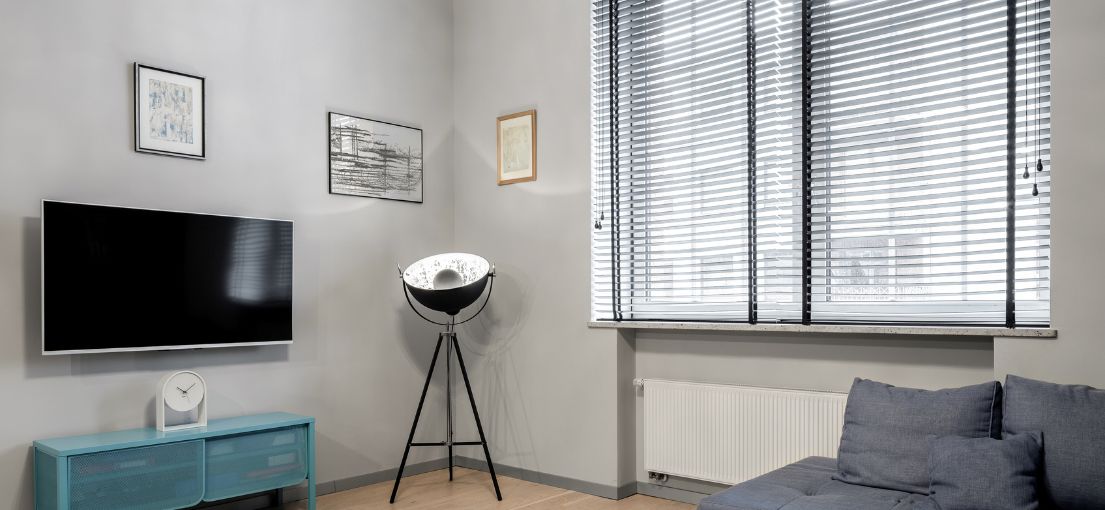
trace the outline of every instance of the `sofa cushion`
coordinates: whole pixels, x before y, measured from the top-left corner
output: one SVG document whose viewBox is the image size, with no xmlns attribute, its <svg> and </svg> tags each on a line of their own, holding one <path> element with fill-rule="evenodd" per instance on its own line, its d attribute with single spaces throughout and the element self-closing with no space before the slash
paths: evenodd
<svg viewBox="0 0 1105 510">
<path fill-rule="evenodd" d="M 1039 508 L 1036 488 L 1041 452 L 1040 434 L 1035 431 L 1010 436 L 1003 440 L 983 438 L 941 437 L 932 442 L 929 460 L 929 467 L 931 479 L 930 496 L 942 510 L 1035 510 Z"/>
<path fill-rule="evenodd" d="M 1081 385 L 1062 385 L 1033 380 L 1010 375 L 1007 379 L 1003 426 L 1005 434 L 1010 435 L 1033 431 L 1041 431 L 1043 447 L 1040 499 L 1043 507 L 1064 510 L 1105 509 L 1105 391 Z"/>
<path fill-rule="evenodd" d="M 1000 437 L 1001 411 L 1001 385 L 993 382 L 959 388 L 933 391 L 896 387 L 882 383 L 857 378 L 853 383 L 846 406 L 843 431 L 838 456 L 838 472 L 834 479 L 849 483 L 927 495 L 929 488 L 928 459 L 929 443 L 938 436 L 959 436 L 973 438 Z"/>
<path fill-rule="evenodd" d="M 703 499 L 698 506 L 699 510 L 939 510 L 928 496 L 896 491 L 853 485 L 833 480 L 832 476 L 836 471 L 836 459 L 821 457 L 810 457 Z"/>
</svg>

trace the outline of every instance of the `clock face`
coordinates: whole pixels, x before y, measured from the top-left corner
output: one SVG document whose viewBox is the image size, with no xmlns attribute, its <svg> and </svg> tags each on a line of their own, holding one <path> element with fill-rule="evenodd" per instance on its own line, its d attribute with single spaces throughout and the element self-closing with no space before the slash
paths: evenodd
<svg viewBox="0 0 1105 510">
<path fill-rule="evenodd" d="M 202 380 L 195 374 L 191 372 L 180 372 L 169 378 L 162 390 L 165 403 L 172 409 L 179 412 L 186 412 L 195 409 L 201 402 L 205 396 L 205 386 Z"/>
</svg>

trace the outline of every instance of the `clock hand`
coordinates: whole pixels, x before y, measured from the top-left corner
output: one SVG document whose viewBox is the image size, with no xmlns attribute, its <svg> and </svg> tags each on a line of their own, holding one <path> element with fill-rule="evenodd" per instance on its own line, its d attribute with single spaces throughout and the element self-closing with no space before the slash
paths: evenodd
<svg viewBox="0 0 1105 510">
<path fill-rule="evenodd" d="M 186 393 L 192 389 L 196 384 L 197 383 L 194 383 L 190 386 L 185 390 L 184 390 Z"/>
<path fill-rule="evenodd" d="M 175 388 L 177 389 L 183 393 L 185 393 L 186 394 L 188 390 L 182 389 L 179 386 Z"/>
</svg>

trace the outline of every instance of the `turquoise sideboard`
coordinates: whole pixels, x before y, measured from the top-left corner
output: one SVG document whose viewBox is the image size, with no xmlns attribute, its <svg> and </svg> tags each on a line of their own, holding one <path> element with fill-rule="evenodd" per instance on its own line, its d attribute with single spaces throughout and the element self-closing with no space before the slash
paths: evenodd
<svg viewBox="0 0 1105 510">
<path fill-rule="evenodd" d="M 35 506 L 37 510 L 170 510 L 190 507 L 205 501 L 216 501 L 308 483 L 308 509 L 315 509 L 315 418 L 286 413 L 264 414 L 211 420 L 206 427 L 167 432 L 146 428 L 34 441 Z"/>
</svg>

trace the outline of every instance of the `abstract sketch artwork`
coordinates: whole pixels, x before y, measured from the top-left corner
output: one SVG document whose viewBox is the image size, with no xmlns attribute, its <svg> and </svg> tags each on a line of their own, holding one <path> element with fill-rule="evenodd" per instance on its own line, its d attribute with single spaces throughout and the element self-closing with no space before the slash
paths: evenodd
<svg viewBox="0 0 1105 510">
<path fill-rule="evenodd" d="M 525 125 L 517 125 L 503 128 L 503 157 L 504 173 L 515 173 L 521 171 L 529 171 L 532 150 L 531 148 L 530 127 Z"/>
<path fill-rule="evenodd" d="M 192 112 L 194 108 L 192 88 L 160 80 L 149 79 L 148 98 L 150 114 L 148 121 L 148 127 L 150 136 L 155 139 L 183 143 L 193 143 L 193 128 Z"/>
<path fill-rule="evenodd" d="M 139 152 L 196 159 L 206 159 L 205 137 L 205 78 L 135 63 L 134 68 L 135 122 L 135 150 Z"/>
<path fill-rule="evenodd" d="M 423 199 L 423 163 L 422 130 L 343 114 L 329 113 L 329 164 L 330 193 L 337 194 L 380 198 L 422 203 Z"/>
</svg>

